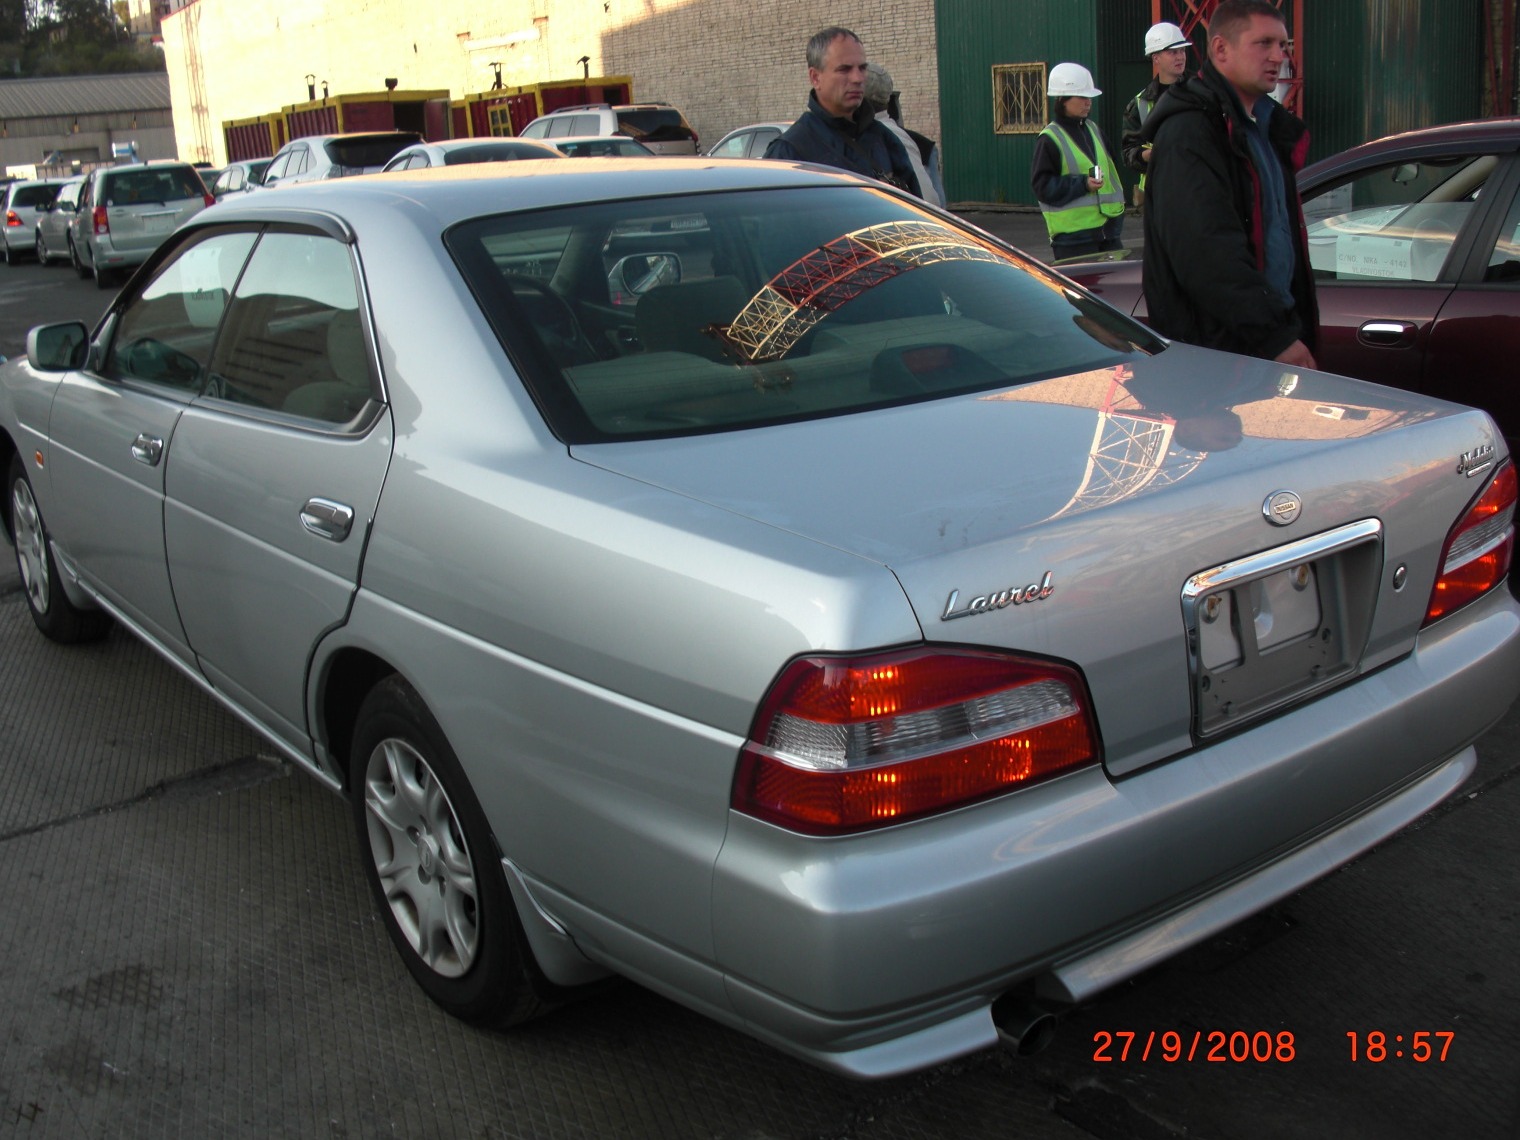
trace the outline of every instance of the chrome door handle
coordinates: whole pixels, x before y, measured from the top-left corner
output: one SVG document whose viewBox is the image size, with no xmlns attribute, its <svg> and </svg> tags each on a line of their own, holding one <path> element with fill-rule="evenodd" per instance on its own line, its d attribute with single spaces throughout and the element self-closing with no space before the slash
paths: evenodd
<svg viewBox="0 0 1520 1140">
<path fill-rule="evenodd" d="M 1371 320 L 1362 324 L 1358 330 L 1358 339 L 1367 344 L 1377 346 L 1406 347 L 1413 344 L 1417 327 L 1412 322 L 1388 320 Z"/>
<path fill-rule="evenodd" d="M 344 541 L 351 532 L 354 516 L 352 508 L 334 501 L 315 497 L 307 501 L 300 513 L 300 520 L 304 528 L 315 535 L 336 542 Z"/>
<path fill-rule="evenodd" d="M 162 456 L 163 448 L 163 442 L 161 438 L 151 436 L 145 433 L 140 433 L 133 442 L 131 449 L 131 453 L 136 460 L 149 466 L 157 466 Z"/>
</svg>

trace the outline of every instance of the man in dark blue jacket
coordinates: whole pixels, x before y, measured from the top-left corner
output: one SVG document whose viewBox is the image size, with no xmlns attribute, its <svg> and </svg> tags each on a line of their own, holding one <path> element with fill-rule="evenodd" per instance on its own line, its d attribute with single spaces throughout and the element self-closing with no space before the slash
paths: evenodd
<svg viewBox="0 0 1520 1140">
<path fill-rule="evenodd" d="M 1309 148 L 1306 125 L 1271 98 L 1286 53 L 1286 28 L 1270 0 L 1223 0 L 1210 22 L 1208 58 L 1197 76 L 1169 86 L 1142 127 L 1142 139 L 1155 144 L 1148 175 L 1143 282 L 1148 324 L 1172 339 L 1313 368 L 1318 317 L 1304 221 L 1295 179 Z"/>
<path fill-rule="evenodd" d="M 789 129 L 769 145 L 765 158 L 819 163 L 885 181 L 922 197 L 922 193 L 904 145 L 879 121 L 864 100 L 867 60 L 863 45 L 855 33 L 840 27 L 828 27 L 815 34 L 806 46 L 810 87 L 807 110 Z"/>
</svg>

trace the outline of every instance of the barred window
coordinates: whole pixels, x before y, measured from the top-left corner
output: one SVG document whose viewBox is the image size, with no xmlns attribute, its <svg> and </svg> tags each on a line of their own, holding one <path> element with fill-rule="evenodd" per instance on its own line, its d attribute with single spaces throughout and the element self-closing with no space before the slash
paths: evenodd
<svg viewBox="0 0 1520 1140">
<path fill-rule="evenodd" d="M 993 65 L 992 72 L 995 134 L 1034 134 L 1043 129 L 1046 121 L 1045 93 L 1046 87 L 1046 65 L 1041 63 Z"/>
</svg>

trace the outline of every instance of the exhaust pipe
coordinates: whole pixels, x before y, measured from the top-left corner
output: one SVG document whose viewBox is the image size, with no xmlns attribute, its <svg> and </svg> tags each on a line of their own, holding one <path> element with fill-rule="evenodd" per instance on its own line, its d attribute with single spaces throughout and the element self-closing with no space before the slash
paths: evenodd
<svg viewBox="0 0 1520 1140">
<path fill-rule="evenodd" d="M 1031 1056 L 1044 1050 L 1055 1037 L 1057 1017 L 1027 998 L 1010 992 L 996 1000 L 991 1007 L 991 1014 L 1001 1044 L 1019 1056 Z"/>
</svg>

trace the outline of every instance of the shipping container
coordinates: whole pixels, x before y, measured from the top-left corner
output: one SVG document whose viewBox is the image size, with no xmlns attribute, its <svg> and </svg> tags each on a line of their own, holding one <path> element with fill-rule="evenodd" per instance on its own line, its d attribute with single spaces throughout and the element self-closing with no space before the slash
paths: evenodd
<svg viewBox="0 0 1520 1140">
<path fill-rule="evenodd" d="M 282 108 L 287 140 L 315 135 L 397 130 L 414 131 L 430 142 L 451 138 L 449 93 L 445 90 L 425 91 L 390 91 L 338 94 Z"/>
<path fill-rule="evenodd" d="M 632 102 L 632 79 L 627 76 L 604 76 L 498 88 L 471 94 L 450 104 L 450 113 L 454 137 L 500 137 L 517 135 L 525 125 L 542 114 L 568 106 L 597 103 L 619 104 Z"/>
<path fill-rule="evenodd" d="M 287 140 L 283 115 L 276 113 L 243 119 L 223 121 L 222 125 L 227 161 L 250 160 L 271 157 Z"/>
</svg>

